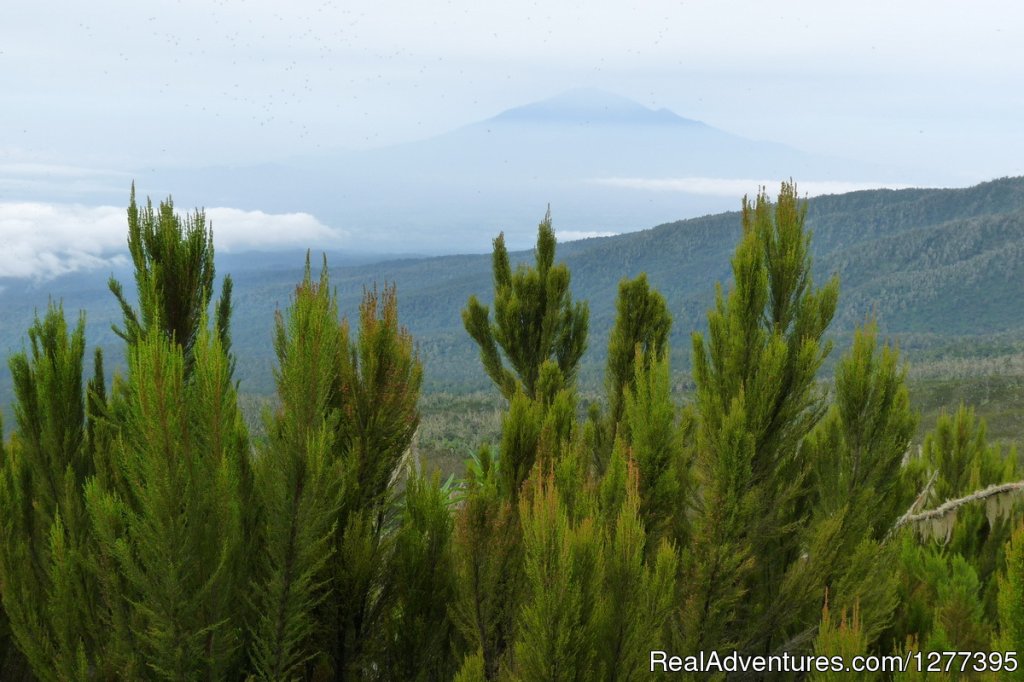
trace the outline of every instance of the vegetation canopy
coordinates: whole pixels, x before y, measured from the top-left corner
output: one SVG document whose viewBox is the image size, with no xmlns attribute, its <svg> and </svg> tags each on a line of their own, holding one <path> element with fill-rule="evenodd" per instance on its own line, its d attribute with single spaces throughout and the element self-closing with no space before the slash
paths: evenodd
<svg viewBox="0 0 1024 682">
<path fill-rule="evenodd" d="M 583 680 L 628 681 L 650 678 L 654 650 L 684 657 L 715 650 L 762 656 L 901 654 L 938 651 L 1020 652 L 1024 644 L 1024 522 L 1017 450 L 990 440 L 986 423 L 971 406 L 938 415 L 921 438 L 904 352 L 884 336 L 876 316 L 862 317 L 851 333 L 831 327 L 840 314 L 840 277 L 816 264 L 806 202 L 790 181 L 771 199 L 763 189 L 734 216 L 736 241 L 702 325 L 689 324 L 688 375 L 679 374 L 678 326 L 693 321 L 643 274 L 617 280 L 617 299 L 598 304 L 609 312 L 604 375 L 581 389 L 591 307 L 573 296 L 569 265 L 559 260 L 550 210 L 540 224 L 532 261 L 514 264 L 500 234 L 492 254 L 493 303 L 469 294 L 461 319 L 490 382 L 489 415 L 458 433 L 437 436 L 437 415 L 458 413 L 465 397 L 420 395 L 431 368 L 399 315 L 399 292 L 393 284 L 363 288 L 350 323 L 324 258 L 317 275 L 309 257 L 285 307 L 267 322 L 273 356 L 274 398 L 257 402 L 243 392 L 232 347 L 232 279 L 226 276 L 216 302 L 212 230 L 201 211 L 181 217 L 170 200 L 138 207 L 133 186 L 127 216 L 135 299 L 112 277 L 108 285 L 121 311 L 125 367 L 109 380 L 98 348 L 87 376 L 85 312 L 69 324 L 61 303 L 53 303 L 29 325 L 23 348 L 8 359 L 14 390 L 13 421 L 0 446 L 0 680 Z M 461 466 L 443 479 L 436 450 L 421 446 L 425 433 Z M 993 665 L 968 679 L 1005 679 L 1011 671 Z M 834 672 L 810 672 L 791 679 L 832 679 Z"/>
</svg>

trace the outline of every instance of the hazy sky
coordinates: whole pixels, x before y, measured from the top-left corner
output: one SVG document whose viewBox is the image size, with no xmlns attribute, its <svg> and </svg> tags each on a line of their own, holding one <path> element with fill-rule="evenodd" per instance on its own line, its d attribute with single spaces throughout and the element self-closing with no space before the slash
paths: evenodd
<svg viewBox="0 0 1024 682">
<path fill-rule="evenodd" d="M 0 239 L 10 239 L 11 204 L 38 173 L 63 173 L 80 184 L 124 184 L 132 170 L 154 165 L 243 163 L 348 147 L 378 146 L 427 137 L 576 86 L 601 88 L 748 137 L 785 143 L 805 150 L 870 161 L 904 161 L 958 175 L 966 183 L 1024 172 L 1024 9 L 1019 2 L 874 0 L 840 3 L 798 0 L 784 3 L 643 1 L 448 2 L 183 0 L 168 2 L 6 0 L 0 7 Z"/>
</svg>

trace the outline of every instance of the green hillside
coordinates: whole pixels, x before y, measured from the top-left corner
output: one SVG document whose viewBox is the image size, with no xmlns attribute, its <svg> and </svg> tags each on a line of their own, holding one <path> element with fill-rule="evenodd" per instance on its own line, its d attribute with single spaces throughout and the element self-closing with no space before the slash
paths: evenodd
<svg viewBox="0 0 1024 682">
<path fill-rule="evenodd" d="M 883 333 L 897 338 L 914 363 L 941 364 L 956 358 L 983 371 L 982 358 L 1016 357 L 1024 343 L 1024 178 L 1006 178 L 963 189 L 925 189 L 864 191 L 810 199 L 807 222 L 813 233 L 816 278 L 820 281 L 834 273 L 842 279 L 840 305 L 832 331 L 840 347 L 856 323 L 875 310 Z M 685 371 L 689 358 L 689 332 L 700 327 L 714 295 L 714 282 L 729 280 L 729 258 L 741 228 L 738 212 L 674 222 L 639 232 L 561 244 L 557 256 L 571 268 L 575 298 L 589 300 L 591 312 L 590 347 L 581 364 L 584 388 L 596 388 L 613 311 L 618 280 L 644 272 L 666 296 L 675 321 L 673 340 L 675 369 Z M 401 318 L 415 337 L 425 361 L 425 391 L 467 392 L 488 386 L 460 320 L 460 310 L 473 292 L 486 302 L 491 298 L 490 255 L 463 255 L 331 267 L 343 311 L 353 312 L 363 287 L 389 281 L 398 285 Z M 269 393 L 273 358 L 270 335 L 274 311 L 285 306 L 302 269 L 301 256 L 290 254 L 287 260 L 269 256 L 221 259 L 220 272 L 230 271 L 235 280 L 234 340 L 243 392 Z M 109 347 L 114 364 L 120 359 L 119 343 L 109 329 L 119 314 L 106 287 L 106 272 L 71 275 L 38 285 L 8 281 L 0 298 L 0 349 L 18 349 L 34 309 L 43 309 L 48 295 L 62 299 L 68 310 L 88 310 L 88 342 Z M 6 365 L 0 375 L 0 392 L 6 405 L 10 394 Z M 531 256 L 525 252 L 512 255 L 521 262 Z M 125 272 L 117 275 L 127 284 L 131 277 Z"/>
</svg>

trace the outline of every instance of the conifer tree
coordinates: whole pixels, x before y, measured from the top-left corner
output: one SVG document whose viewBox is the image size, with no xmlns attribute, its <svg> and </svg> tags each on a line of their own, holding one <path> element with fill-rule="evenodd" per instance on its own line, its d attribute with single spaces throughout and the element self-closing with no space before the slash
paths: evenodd
<svg viewBox="0 0 1024 682">
<path fill-rule="evenodd" d="M 632 387 L 625 387 L 623 424 L 627 433 L 622 438 L 636 467 L 639 490 L 639 514 L 650 540 L 648 549 L 653 552 L 662 538 L 677 542 L 686 541 L 688 533 L 687 505 L 691 494 L 690 463 L 685 445 L 686 432 L 692 428 L 692 412 L 684 411 L 681 420 L 670 394 L 670 365 L 667 351 L 659 358 L 645 362 L 642 349 L 637 347 Z"/>
<path fill-rule="evenodd" d="M 601 515 L 613 522 L 605 525 L 602 555 L 604 581 L 599 592 L 597 635 L 598 664 L 596 668 L 604 680 L 619 682 L 647 679 L 650 650 L 665 649 L 669 646 L 667 625 L 677 605 L 676 579 L 678 568 L 677 550 L 664 539 L 658 542 L 657 537 L 645 532 L 642 514 L 642 499 L 636 466 L 627 471 L 620 457 L 616 455 L 611 468 L 612 473 L 601 483 L 606 492 L 601 498 L 606 504 L 614 497 L 607 488 L 621 490 L 622 495 L 620 504 L 612 503 L 601 510 Z"/>
<path fill-rule="evenodd" d="M 371 675 L 372 656 L 379 654 L 384 620 L 390 609 L 394 590 L 390 568 L 398 507 L 395 503 L 399 480 L 419 422 L 418 401 L 423 369 L 409 332 L 399 325 L 395 287 L 386 287 L 380 293 L 375 289 L 365 292 L 359 311 L 358 338 L 345 342 L 338 364 L 333 406 L 340 412 L 335 449 L 345 472 L 345 488 L 334 541 L 335 554 L 331 561 L 331 593 L 320 608 L 330 636 L 329 649 L 333 673 L 346 680 Z M 348 337 L 347 323 L 342 323 L 343 336 Z"/>
<path fill-rule="evenodd" d="M 642 363 L 644 369 L 667 356 L 669 334 L 672 322 L 664 297 L 648 285 L 646 274 L 642 273 L 634 279 L 620 281 L 616 303 L 616 318 L 609 340 L 605 377 L 605 383 L 609 410 L 606 423 L 606 437 L 601 440 L 609 455 L 625 411 L 625 390 L 636 390 L 637 362 Z"/>
<path fill-rule="evenodd" d="M 567 386 L 574 382 L 577 365 L 585 349 L 589 315 L 587 304 L 572 302 L 569 271 L 564 264 L 554 264 L 556 242 L 549 209 L 538 229 L 534 267 L 521 266 L 512 271 L 503 233 L 495 239 L 492 259 L 495 294 L 494 305 L 494 321 L 490 322 L 490 310 L 472 295 L 462 313 L 465 329 L 479 346 L 484 369 L 508 401 L 520 390 L 535 399 L 542 364 L 549 359 L 555 362 Z M 504 356 L 511 367 L 505 367 Z"/>
<path fill-rule="evenodd" d="M 248 443 L 230 376 L 230 363 L 217 334 L 208 331 L 203 315 L 193 349 L 193 375 L 186 381 L 183 349 L 161 333 L 150 333 L 136 343 L 129 354 L 129 378 L 123 393 L 125 419 L 114 457 L 131 486 L 127 495 L 105 489 L 95 478 L 85 485 L 86 504 L 98 538 L 101 589 L 108 637 L 104 663 L 125 676 L 140 679 L 224 678 L 238 674 L 242 663 L 243 597 L 249 586 L 243 558 L 246 549 L 243 480 L 248 463 Z"/>
<path fill-rule="evenodd" d="M 514 638 L 514 626 L 523 577 L 522 539 L 518 510 L 507 493 L 503 492 L 498 473 L 498 464 L 485 444 L 468 468 L 459 509 L 455 518 L 453 551 L 459 594 L 451 610 L 451 618 L 467 643 L 468 653 L 461 666 L 458 680 L 496 679 Z"/>
<path fill-rule="evenodd" d="M 451 493 L 441 482 L 438 472 L 431 477 L 413 470 L 406 482 L 401 505 L 401 517 L 395 540 L 394 556 L 391 569 L 395 593 L 394 604 L 385 625 L 387 641 L 381 666 L 393 678 L 413 681 L 450 680 L 455 674 L 461 648 L 458 643 L 458 635 L 447 611 L 457 595 L 452 550 L 453 519 L 450 509 Z"/>
<path fill-rule="evenodd" d="M 834 610 L 850 612 L 857 607 L 860 634 L 869 645 L 889 626 L 892 612 L 897 607 L 895 573 L 891 569 L 897 559 L 890 547 L 882 546 L 896 519 L 909 502 L 901 469 L 917 420 L 909 405 L 905 367 L 900 367 L 897 351 L 886 344 L 878 351 L 877 325 L 872 321 L 855 331 L 852 347 L 837 363 L 834 402 L 823 420 L 804 442 L 804 455 L 812 462 L 811 501 L 813 519 L 807 531 L 809 543 L 826 548 L 807 559 L 816 565 L 824 584 L 803 594 L 809 610 L 818 604 L 821 591 L 828 588 Z"/>
<path fill-rule="evenodd" d="M 1006 652 L 1013 651 L 1018 653 L 1024 651 L 1024 525 L 1019 525 L 1008 542 L 1006 549 L 1006 575 L 999 580 L 998 604 L 999 624 L 999 634 L 993 645 L 993 650 Z M 1024 679 L 1024 670 L 1019 669 L 1007 675 L 1008 679 Z"/>
<path fill-rule="evenodd" d="M 919 454 L 909 460 L 905 473 L 912 490 L 922 491 L 919 506 L 941 509 L 940 504 L 949 505 L 948 512 L 933 516 L 925 524 L 912 524 L 923 542 L 907 540 L 900 557 L 900 591 L 903 609 L 893 628 L 895 639 L 916 636 L 926 648 L 931 644 L 967 648 L 970 643 L 984 640 L 999 621 L 998 575 L 1005 564 L 1004 552 L 1018 514 L 1013 513 L 1019 506 L 1012 494 L 993 495 L 973 504 L 965 503 L 989 487 L 1016 478 L 1016 456 L 1013 450 L 1006 457 L 998 446 L 987 444 L 985 421 L 977 418 L 972 409 L 962 406 L 952 415 L 940 414 L 934 429 L 926 435 Z"/>
<path fill-rule="evenodd" d="M 814 644 L 814 652 L 816 656 L 839 657 L 842 662 L 848 664 L 856 656 L 862 656 L 868 653 L 868 639 L 863 631 L 860 615 L 859 605 L 855 603 L 850 611 L 842 610 L 837 620 L 826 598 L 822 611 L 821 622 Z M 857 671 L 828 669 L 824 671 L 813 669 L 809 678 L 815 682 L 830 682 L 850 679 L 855 680 L 863 680 L 874 679 L 873 674 Z"/>
<path fill-rule="evenodd" d="M 538 466 L 527 486 L 528 492 L 518 501 L 523 534 L 525 592 L 519 613 L 514 653 L 514 678 L 524 680 L 555 680 L 562 681 L 595 679 L 598 655 L 598 603 L 604 568 L 599 527 L 590 518 L 573 525 L 559 499 L 553 475 L 542 473 Z"/>
<path fill-rule="evenodd" d="M 502 423 L 502 437 L 497 458 L 485 447 L 466 480 L 461 508 L 457 512 L 454 550 L 461 593 L 452 614 L 470 649 L 459 675 L 465 676 L 481 667 L 486 679 L 495 679 L 511 654 L 518 617 L 518 602 L 523 585 L 522 527 L 518 501 L 521 487 L 537 466 L 562 477 L 577 478 L 573 465 L 561 463 L 572 448 L 576 419 L 575 373 L 585 347 L 589 312 L 586 304 L 573 303 L 569 291 L 570 273 L 564 264 L 554 265 L 555 239 L 549 212 L 539 226 L 534 268 L 521 265 L 513 273 L 502 234 L 494 240 L 493 269 L 495 292 L 495 320 L 491 323 L 489 309 L 472 296 L 462 314 L 466 330 L 480 347 L 484 369 L 510 404 Z"/>
<path fill-rule="evenodd" d="M 987 428 L 984 420 L 977 418 L 973 409 L 962 406 L 952 415 L 941 414 L 932 432 L 926 435 L 919 457 L 911 460 L 908 473 L 920 490 L 927 473 L 936 472 L 935 477 L 924 502 L 926 506 L 933 507 L 947 500 L 961 497 L 994 484 L 1015 480 L 1018 476 L 1016 451 L 1012 448 L 1005 454 L 999 445 L 989 445 L 987 438 Z M 1001 513 L 1003 506 L 1012 511 L 1015 507 L 1013 498 L 989 499 L 984 505 L 970 505 L 957 510 L 947 546 L 949 550 L 960 554 L 972 564 L 985 588 L 985 614 L 991 619 L 995 619 L 995 575 L 1003 565 L 1003 550 L 1013 529 L 1013 516 Z"/>
<path fill-rule="evenodd" d="M 0 469 L 0 520 L 4 542 L 0 544 L 0 586 L 11 633 L 34 673 L 41 680 L 72 679 L 84 676 L 94 660 L 98 630 L 94 607 L 95 587 L 88 573 L 90 527 L 84 512 L 80 491 L 83 481 L 93 472 L 85 447 L 86 406 L 82 386 L 82 364 L 85 346 L 84 315 L 69 334 L 62 308 L 51 303 L 43 320 L 37 317 L 29 332 L 31 351 L 16 354 L 9 360 L 16 398 L 15 415 L 18 432 L 6 449 Z"/>
<path fill-rule="evenodd" d="M 886 344 L 879 353 L 877 341 L 877 323 L 872 321 L 855 331 L 852 348 L 837 364 L 835 384 L 835 400 L 826 417 L 808 440 L 807 446 L 814 465 L 815 503 L 826 513 L 834 513 L 843 508 L 853 529 L 849 536 L 857 542 L 862 536 L 880 540 L 886 536 L 899 515 L 910 502 L 901 479 L 901 467 L 917 423 L 917 418 L 910 408 L 906 380 L 906 368 L 899 367 L 898 352 Z"/>
<path fill-rule="evenodd" d="M 831 345 L 822 338 L 835 310 L 839 283 L 834 279 L 821 288 L 814 288 L 810 271 L 809 234 L 803 229 L 807 203 L 799 202 L 794 184 L 784 182 L 776 205 L 762 192 L 753 203 L 743 200 L 743 235 L 732 260 L 733 288 L 726 297 L 719 287 L 714 308 L 709 312 L 707 341 L 699 332 L 693 338 L 696 402 L 700 417 L 696 461 L 704 494 L 695 522 L 694 561 L 689 570 L 694 591 L 684 610 L 684 641 L 688 651 L 734 644 L 746 650 L 768 653 L 801 630 L 800 613 L 787 604 L 779 588 L 801 553 L 799 534 L 792 532 L 807 522 L 808 463 L 800 455 L 799 444 L 822 416 L 825 406 L 813 382 Z"/>
<path fill-rule="evenodd" d="M 932 543 L 922 545 L 911 534 L 905 534 L 899 549 L 898 572 L 901 607 L 893 625 L 894 641 L 914 639 L 920 642 L 922 651 L 965 650 L 982 650 L 991 642 L 994 624 L 985 617 L 982 595 L 983 584 L 974 568 L 962 555 L 945 551 L 942 547 Z"/>
<path fill-rule="evenodd" d="M 0 591 L 0 678 L 6 677 L 11 679 L 28 676 L 27 665 L 16 646 L 10 628 L 6 613 L 3 608 L 2 597 L 2 591 Z M 4 469 L 7 458 L 4 442 L 2 415 L 0 415 L 0 481 L 4 476 Z"/>
<path fill-rule="evenodd" d="M 339 325 L 337 305 L 324 268 L 318 283 L 312 281 L 308 257 L 303 282 L 297 287 L 287 317 L 277 315 L 275 345 L 279 366 L 275 371 L 281 407 L 269 428 L 270 438 L 256 461 L 256 491 L 263 517 L 261 553 L 252 591 L 256 619 L 251 628 L 250 659 L 256 677 L 266 680 L 305 678 L 315 660 L 327 654 L 327 637 L 316 611 L 328 593 L 330 577 L 327 565 L 335 550 L 334 543 L 344 488 L 342 460 L 333 454 L 339 414 L 331 404 L 335 402 L 336 382 L 347 339 Z"/>
<path fill-rule="evenodd" d="M 124 326 L 113 330 L 130 345 L 135 345 L 152 327 L 160 330 L 182 347 L 185 360 L 186 377 L 192 368 L 192 350 L 199 332 L 200 320 L 206 313 L 212 299 L 215 274 L 212 229 L 208 229 L 205 213 L 198 210 L 184 218 L 176 213 L 170 197 L 155 210 L 150 199 L 142 209 L 137 205 L 133 182 L 128 213 L 128 244 L 135 270 L 135 280 L 139 303 L 138 310 L 129 303 L 120 283 L 111 276 L 108 286 L 119 302 L 124 318 Z M 227 275 L 222 284 L 222 292 L 216 308 L 215 325 L 221 346 L 230 358 L 231 277 Z"/>
</svg>

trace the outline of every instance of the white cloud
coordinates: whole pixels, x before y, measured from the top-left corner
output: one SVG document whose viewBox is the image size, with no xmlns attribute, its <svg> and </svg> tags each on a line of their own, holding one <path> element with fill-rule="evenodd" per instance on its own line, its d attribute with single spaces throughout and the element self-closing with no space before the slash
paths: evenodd
<svg viewBox="0 0 1024 682">
<path fill-rule="evenodd" d="M 688 178 L 600 178 L 589 181 L 597 184 L 630 189 L 664 192 L 679 192 L 692 194 L 731 197 L 755 194 L 759 187 L 766 187 L 770 192 L 776 190 L 780 184 L 778 180 L 735 179 L 690 177 Z M 800 195 L 814 196 L 843 193 L 861 190 L 885 188 L 892 189 L 902 189 L 911 186 L 906 184 L 833 181 L 799 181 L 796 186 Z"/>
<path fill-rule="evenodd" d="M 565 231 L 556 231 L 556 237 L 561 242 L 566 242 L 594 238 L 615 236 L 619 233 L 614 232 L 600 231 L 579 231 L 567 230 Z"/>
<path fill-rule="evenodd" d="M 208 220 L 212 221 L 215 246 L 225 251 L 270 250 L 286 247 L 337 246 L 349 233 L 323 225 L 313 215 L 304 212 L 281 214 L 270 214 L 259 211 L 248 211 L 231 208 L 210 208 L 205 210 Z"/>
<path fill-rule="evenodd" d="M 73 271 L 106 268 L 126 262 L 126 213 L 123 207 L 104 206 L 92 207 L 75 204 L 54 204 L 23 202 L 0 202 L 0 277 L 47 279 Z M 223 251 L 266 250 L 288 247 L 336 246 L 346 236 L 343 232 L 329 228 L 307 213 L 272 214 L 228 208 L 212 208 L 205 211 L 213 228 L 215 246 Z"/>
</svg>

